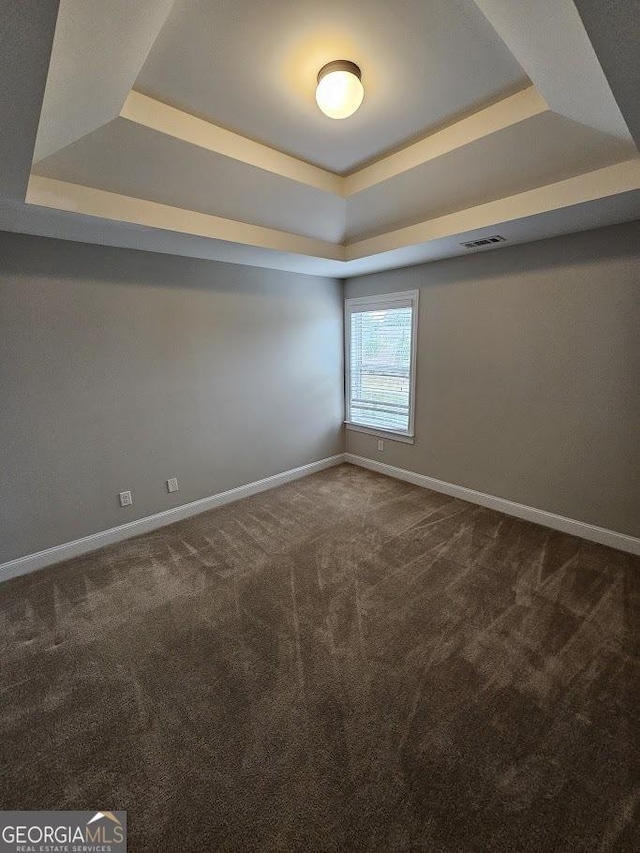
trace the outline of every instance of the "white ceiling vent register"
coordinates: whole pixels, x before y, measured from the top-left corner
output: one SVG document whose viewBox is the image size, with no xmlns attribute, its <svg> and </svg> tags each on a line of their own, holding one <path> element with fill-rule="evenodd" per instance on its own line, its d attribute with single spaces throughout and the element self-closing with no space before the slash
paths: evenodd
<svg viewBox="0 0 640 853">
<path fill-rule="evenodd" d="M 506 242 L 506 238 L 499 235 L 495 235 L 490 237 L 479 239 L 474 241 L 466 242 L 461 243 L 460 245 L 468 249 L 504 242 Z"/>
</svg>

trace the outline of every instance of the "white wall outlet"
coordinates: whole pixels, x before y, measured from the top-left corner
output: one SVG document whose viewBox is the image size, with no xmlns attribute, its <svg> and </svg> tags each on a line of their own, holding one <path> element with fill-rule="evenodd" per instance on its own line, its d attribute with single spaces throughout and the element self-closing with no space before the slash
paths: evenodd
<svg viewBox="0 0 640 853">
<path fill-rule="evenodd" d="M 119 494 L 119 499 L 121 507 L 131 506 L 133 503 L 131 491 L 124 491 Z"/>
<path fill-rule="evenodd" d="M 177 477 L 167 479 L 166 483 L 167 489 L 169 493 L 177 492 L 179 487 L 178 486 L 178 481 Z"/>
<path fill-rule="evenodd" d="M 384 450 L 384 441 L 382 440 L 378 440 L 377 445 L 378 451 L 383 452 Z"/>
</svg>

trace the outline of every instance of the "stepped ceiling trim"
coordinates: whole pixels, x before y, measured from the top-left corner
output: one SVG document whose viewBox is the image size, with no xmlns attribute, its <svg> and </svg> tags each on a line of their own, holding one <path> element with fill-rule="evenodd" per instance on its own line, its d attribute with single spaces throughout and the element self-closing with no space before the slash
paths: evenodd
<svg viewBox="0 0 640 853">
<path fill-rule="evenodd" d="M 339 245 L 278 230 L 127 196 L 44 177 L 32 175 L 27 192 L 27 203 L 104 219 L 123 222 L 258 247 L 290 252 L 317 258 L 344 260 L 344 248 Z"/>
<path fill-rule="evenodd" d="M 419 244 L 457 234 L 495 226 L 508 222 L 640 189 L 640 159 L 634 159 L 549 185 L 443 216 L 372 238 L 344 245 L 339 245 L 271 229 L 120 195 L 38 176 L 31 176 L 26 201 L 34 205 L 73 212 L 84 215 L 263 248 L 337 261 L 346 262 Z"/>
<path fill-rule="evenodd" d="M 281 176 L 346 198 L 427 162 L 548 110 L 548 106 L 533 86 L 480 110 L 435 132 L 344 177 L 326 170 L 165 104 L 135 91 L 130 92 L 120 113 L 121 118 L 210 151 L 271 172 Z"/>
<path fill-rule="evenodd" d="M 353 260 L 426 242 L 461 233 L 494 227 L 507 222 L 581 204 L 625 192 L 640 190 L 640 159 L 634 159 L 555 183 L 483 204 L 374 237 L 349 244 L 346 248 L 346 260 Z"/>
<path fill-rule="evenodd" d="M 167 105 L 135 91 L 130 91 L 120 113 L 120 117 L 182 141 L 296 181 L 311 187 L 342 196 L 343 181 L 339 176 L 319 167 L 223 128 L 180 110 Z"/>
<path fill-rule="evenodd" d="M 546 215 L 591 204 L 607 220 L 616 194 L 627 219 L 640 214 L 640 157 L 573 0 L 473 0 L 533 84 L 464 116 L 345 175 L 335 173 L 137 92 L 134 87 L 141 69 L 174 6 L 173 0 L 111 0 L 61 0 L 49 70 L 35 146 L 34 164 L 118 119 L 151 131 L 135 156 L 150 157 L 162 134 L 164 149 L 180 141 L 189 164 L 197 160 L 191 145 L 220 157 L 218 169 L 228 169 L 228 158 L 253 169 L 254 176 L 242 174 L 229 190 L 240 195 L 239 219 L 259 218 L 265 201 L 276 206 L 281 187 L 287 187 L 292 221 L 304 214 L 293 206 L 304 185 L 344 200 L 378 186 L 372 195 L 384 200 L 374 207 L 379 233 L 338 244 L 271 227 L 273 219 L 262 217 L 263 226 L 215 215 L 216 193 L 211 193 L 212 209 L 206 213 L 194 211 L 196 193 L 189 189 L 211 164 L 199 161 L 183 184 L 187 194 L 182 198 L 163 198 L 171 204 L 136 198 L 125 182 L 118 188 L 126 194 L 113 193 L 113 174 L 101 190 L 84 184 L 99 183 L 101 163 L 92 164 L 76 184 L 30 173 L 27 189 L 3 200 L 3 214 L 10 229 L 12 218 L 26 231 L 47 219 L 48 236 L 55 236 L 55 227 L 72 234 L 70 221 L 75 213 L 79 229 L 98 236 L 118 233 L 123 245 L 145 244 L 144 231 L 157 246 L 205 245 L 208 256 L 230 257 L 230 248 L 263 262 L 329 270 L 328 274 L 383 267 L 391 256 L 425 258 L 424 247 L 450 242 L 449 252 L 456 253 L 456 236 L 526 220 Z M 593 135 L 564 172 L 548 170 L 524 191 L 498 199 L 495 185 L 488 177 L 470 206 L 470 198 L 444 209 L 446 215 L 427 217 L 426 206 L 415 216 L 423 221 L 391 230 L 393 215 L 397 224 L 413 220 L 396 212 L 408 198 L 397 189 L 409 184 L 428 201 L 430 183 L 419 168 L 425 164 L 447 177 L 447 170 L 472 170 L 478 181 L 484 180 L 478 149 L 486 164 L 508 134 L 521 135 L 517 150 L 526 165 L 536 151 L 536 125 L 559 116 L 592 130 Z M 265 179 L 256 168 L 282 179 L 272 194 L 255 191 Z M 158 169 L 147 197 L 162 196 L 162 169 Z M 595 168 L 592 149 L 600 153 L 604 168 Z M 12 183 L 23 188 L 28 166 Z M 111 149 L 124 158 L 128 156 L 125 146 Z M 564 234 L 572 214 L 562 215 Z M 288 180 L 300 185 L 294 194 Z M 364 194 L 357 203 L 370 202 Z M 126 162 L 135 169 L 135 157 Z"/>
<path fill-rule="evenodd" d="M 429 161 L 437 158 L 547 111 L 548 106 L 535 87 L 531 86 L 496 103 L 478 111 L 357 171 L 344 178 L 344 196 L 349 197 Z"/>
</svg>

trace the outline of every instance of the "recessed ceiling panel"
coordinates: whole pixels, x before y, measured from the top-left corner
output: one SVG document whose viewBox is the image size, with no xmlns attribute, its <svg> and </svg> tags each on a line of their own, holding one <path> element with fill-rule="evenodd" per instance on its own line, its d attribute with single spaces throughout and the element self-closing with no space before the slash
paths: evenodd
<svg viewBox="0 0 640 853">
<path fill-rule="evenodd" d="M 472 0 L 303 0 L 293 3 L 282 0 L 238 2 L 234 0 L 177 0 L 134 86 L 141 92 L 331 170 L 344 173 L 381 154 L 527 84 L 523 70 Z M 361 67 L 366 99 L 357 114 L 340 122 L 326 117 L 317 109 L 314 96 L 317 71 L 333 59 L 350 59 Z"/>
<path fill-rule="evenodd" d="M 347 213 L 347 240 L 359 239 L 534 188 L 597 169 L 603 166 L 630 159 L 629 147 L 615 138 L 548 111 L 537 116 L 437 158 L 349 198 Z"/>
<path fill-rule="evenodd" d="M 33 170 L 34 174 L 182 208 L 334 242 L 341 242 L 344 237 L 346 202 L 343 198 L 186 143 L 120 118 L 37 164 Z"/>
</svg>

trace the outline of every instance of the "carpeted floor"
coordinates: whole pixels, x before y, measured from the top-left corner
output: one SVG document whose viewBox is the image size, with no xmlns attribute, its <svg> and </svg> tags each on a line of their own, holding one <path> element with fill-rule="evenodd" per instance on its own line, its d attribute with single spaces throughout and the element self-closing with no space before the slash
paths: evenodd
<svg viewBox="0 0 640 853">
<path fill-rule="evenodd" d="M 536 851 L 639 851 L 638 656 L 640 561 L 636 558 L 344 464 L 258 496 L 0 586 L 0 631 L 2 676 L 0 805 L 5 809 L 127 809 L 131 852 L 200 851 Z"/>
</svg>

